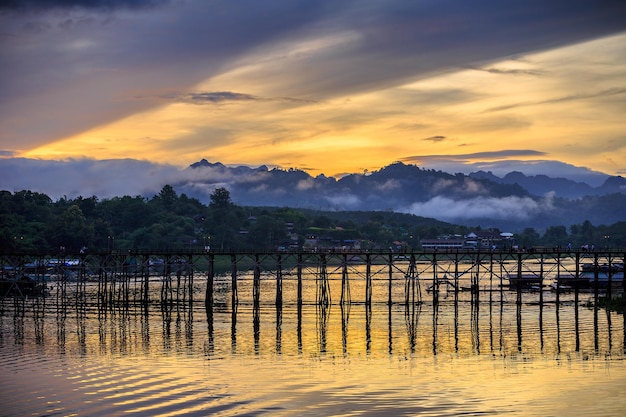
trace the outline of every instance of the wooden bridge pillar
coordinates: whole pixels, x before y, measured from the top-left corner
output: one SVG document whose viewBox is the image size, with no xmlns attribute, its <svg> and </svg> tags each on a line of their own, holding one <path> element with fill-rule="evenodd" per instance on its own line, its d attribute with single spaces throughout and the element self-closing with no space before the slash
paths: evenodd
<svg viewBox="0 0 626 417">
<path fill-rule="evenodd" d="M 439 286 L 440 282 L 438 276 L 438 267 L 437 254 L 433 252 L 433 256 L 431 262 L 433 272 L 432 285 L 432 293 L 433 297 L 432 301 L 434 306 L 438 306 L 439 294 L 439 290 L 440 290 Z"/>
<path fill-rule="evenodd" d="M 260 264 L 259 255 L 255 254 L 254 264 L 253 269 L 253 300 L 254 306 L 258 307 L 260 300 Z"/>
<path fill-rule="evenodd" d="M 518 306 L 521 306 L 522 300 L 522 284 L 521 286 L 522 278 L 522 272 L 523 266 L 522 257 L 522 253 L 518 253 L 517 262 L 517 281 L 518 285 L 516 285 L 516 302 Z"/>
<path fill-rule="evenodd" d="M 369 253 L 366 253 L 366 278 L 365 299 L 366 303 L 371 301 L 372 294 L 371 293 L 372 280 L 371 269 L 371 257 Z"/>
<path fill-rule="evenodd" d="M 235 254 L 231 254 L 231 275 L 232 295 L 231 299 L 233 308 L 238 304 L 237 277 L 237 260 Z"/>
<path fill-rule="evenodd" d="M 408 270 L 405 276 L 405 305 L 414 304 L 421 301 L 421 296 L 419 286 L 419 277 L 417 273 L 416 262 L 415 254 L 411 254 Z"/>
<path fill-rule="evenodd" d="M 303 291 L 302 284 L 302 280 L 303 258 L 301 252 L 299 255 L 298 253 L 297 264 L 297 303 L 300 308 L 301 308 L 302 302 L 302 289 Z"/>
<path fill-rule="evenodd" d="M 281 308 L 283 300 L 282 284 L 282 258 L 280 253 L 277 257 L 276 270 L 276 306 Z"/>
<path fill-rule="evenodd" d="M 341 291 L 340 304 L 351 303 L 350 290 L 348 272 L 348 261 L 347 254 L 344 253 L 342 256 L 342 284 Z"/>
<path fill-rule="evenodd" d="M 392 291 L 393 269 L 393 254 L 389 252 L 388 259 L 388 305 L 391 305 L 392 301 Z M 371 303 L 372 294 L 371 291 L 371 280 L 370 278 L 370 283 L 369 287 L 370 287 L 369 297 L 367 301 L 370 305 Z"/>
<path fill-rule="evenodd" d="M 215 263 L 214 254 L 209 253 L 208 257 L 207 280 L 207 284 L 205 296 L 205 306 L 207 310 L 212 312 L 213 306 L 213 291 L 214 283 L 215 267 Z"/>
<path fill-rule="evenodd" d="M 318 305 L 326 307 L 326 306 L 330 305 L 330 287 L 328 279 L 327 270 L 327 263 L 326 254 L 320 254 L 319 267 L 319 272 L 317 278 L 317 301 Z"/>
</svg>

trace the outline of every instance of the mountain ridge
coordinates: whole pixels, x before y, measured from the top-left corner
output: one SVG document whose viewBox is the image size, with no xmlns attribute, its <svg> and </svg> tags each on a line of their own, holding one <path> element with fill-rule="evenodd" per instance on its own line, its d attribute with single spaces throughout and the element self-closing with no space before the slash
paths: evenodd
<svg viewBox="0 0 626 417">
<path fill-rule="evenodd" d="M 224 186 L 237 204 L 245 206 L 282 206 L 332 211 L 355 210 L 403 212 L 459 224 L 496 226 L 533 224 L 539 227 L 555 224 L 571 224 L 589 220 L 595 223 L 622 221 L 626 219 L 620 208 L 626 203 L 626 180 L 620 176 L 607 177 L 602 185 L 596 187 L 564 178 L 554 178 L 544 175 L 528 176 L 516 170 L 501 178 L 488 171 L 475 172 L 468 175 L 460 173 L 452 174 L 441 171 L 395 162 L 376 171 L 360 174 L 349 174 L 338 179 L 321 175 L 314 177 L 302 170 L 273 168 L 269 169 L 265 165 L 255 168 L 240 166 L 230 168 L 220 163 L 211 163 L 204 159 L 188 167 L 196 173 L 194 180 L 174 184 L 178 190 L 205 201 L 209 190 Z"/>
</svg>

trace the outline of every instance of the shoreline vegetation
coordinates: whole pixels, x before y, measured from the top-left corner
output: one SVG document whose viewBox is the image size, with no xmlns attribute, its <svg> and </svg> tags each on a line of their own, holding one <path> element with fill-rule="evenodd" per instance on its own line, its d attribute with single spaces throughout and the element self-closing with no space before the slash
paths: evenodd
<svg viewBox="0 0 626 417">
<path fill-rule="evenodd" d="M 0 190 L 0 247 L 6 252 L 36 253 L 40 252 L 57 253 L 61 248 L 68 253 L 77 253 L 84 248 L 92 253 L 116 250 L 179 250 L 200 251 L 206 248 L 213 250 L 270 250 L 337 249 L 348 248 L 376 250 L 420 250 L 422 240 L 447 238 L 456 239 L 481 230 L 490 231 L 490 225 L 458 225 L 410 214 L 387 211 L 327 211 L 281 207 L 246 207 L 233 204 L 228 190 L 222 187 L 215 190 L 208 205 L 184 194 L 179 195 L 167 184 L 159 193 L 151 198 L 126 196 L 100 200 L 96 197 L 53 200 L 45 194 L 29 191 L 10 192 Z M 610 249 L 626 247 L 626 220 L 609 225 L 594 225 L 586 221 L 568 227 L 561 225 L 550 226 L 542 233 L 531 225 L 509 234 L 518 248 L 583 248 Z"/>
</svg>

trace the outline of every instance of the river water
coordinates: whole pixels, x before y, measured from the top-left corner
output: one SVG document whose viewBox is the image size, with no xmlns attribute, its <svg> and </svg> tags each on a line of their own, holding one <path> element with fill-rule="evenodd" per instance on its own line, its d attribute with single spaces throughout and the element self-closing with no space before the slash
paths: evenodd
<svg viewBox="0 0 626 417">
<path fill-rule="evenodd" d="M 622 416 L 626 407 L 625 316 L 587 306 L 591 294 L 560 293 L 557 304 L 555 291 L 537 292 L 524 293 L 520 299 L 511 291 L 484 292 L 476 303 L 462 293 L 441 292 L 437 304 L 425 293 L 419 304 L 373 302 L 371 306 L 358 301 L 364 288 L 357 283 L 351 287 L 352 303 L 339 304 L 336 295 L 329 306 L 321 308 L 315 302 L 293 303 L 288 283 L 282 308 L 273 303 L 274 281 L 265 279 L 259 303 L 252 302 L 249 280 L 241 280 L 238 303 L 232 305 L 227 278 L 216 284 L 214 306 L 208 313 L 202 298 L 204 286 L 198 283 L 192 300 L 159 303 L 99 306 L 91 297 L 74 297 L 71 290 L 62 301 L 56 298 L 17 300 L 3 298 L 0 313 L 0 416 L 115 416 L 119 415 L 278 416 Z"/>
</svg>

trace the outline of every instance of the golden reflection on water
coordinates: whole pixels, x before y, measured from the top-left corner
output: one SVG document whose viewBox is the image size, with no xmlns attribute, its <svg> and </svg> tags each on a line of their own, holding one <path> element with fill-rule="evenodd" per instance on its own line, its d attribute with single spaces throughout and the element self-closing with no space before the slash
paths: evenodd
<svg viewBox="0 0 626 417">
<path fill-rule="evenodd" d="M 437 305 L 427 303 L 412 305 L 356 304 L 334 305 L 324 308 L 314 305 L 289 305 L 282 308 L 267 304 L 216 305 L 208 315 L 202 303 L 101 308 L 94 304 L 60 305 L 30 300 L 15 304 L 4 299 L 0 316 L 1 403 L 8 404 L 1 415 L 203 415 L 488 415 L 539 416 L 552 415 L 621 416 L 626 402 L 620 391 L 626 382 L 624 316 L 586 307 L 564 297 L 561 304 L 490 302 L 473 303 L 444 301 Z"/>
</svg>

